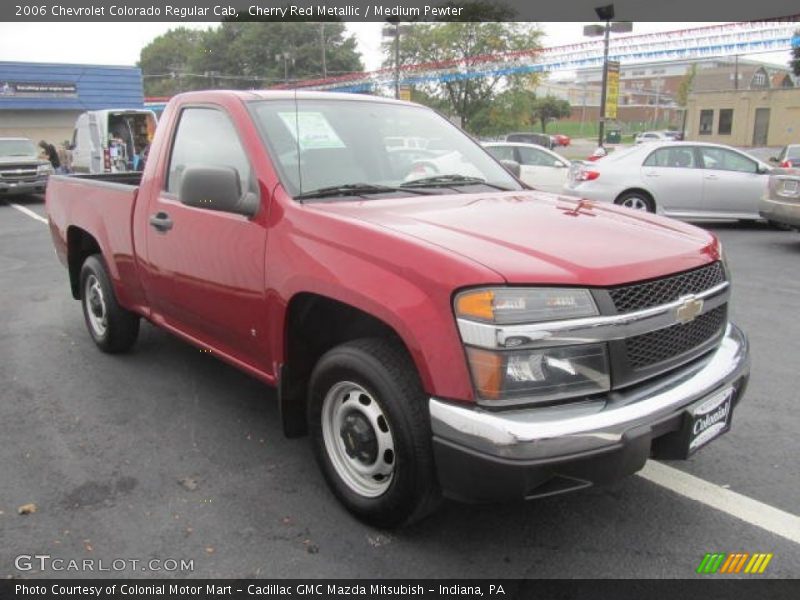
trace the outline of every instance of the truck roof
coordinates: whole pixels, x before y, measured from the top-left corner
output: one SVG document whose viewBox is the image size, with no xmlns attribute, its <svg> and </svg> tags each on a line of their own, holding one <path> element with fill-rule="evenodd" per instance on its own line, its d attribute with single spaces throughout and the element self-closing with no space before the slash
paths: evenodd
<svg viewBox="0 0 800 600">
<path fill-rule="evenodd" d="M 243 101 L 268 100 L 279 100 L 294 99 L 317 100 L 321 99 L 343 101 L 355 101 L 383 103 L 389 103 L 418 107 L 422 105 L 392 98 L 362 94 L 336 92 L 291 90 L 211 90 L 187 92 L 176 95 L 172 99 L 193 100 L 202 100 L 217 94 L 232 95 L 238 97 Z"/>
</svg>

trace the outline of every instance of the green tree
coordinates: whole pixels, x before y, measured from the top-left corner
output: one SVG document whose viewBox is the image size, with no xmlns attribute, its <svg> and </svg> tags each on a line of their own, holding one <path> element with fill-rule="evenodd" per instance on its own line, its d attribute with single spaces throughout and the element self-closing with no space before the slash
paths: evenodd
<svg viewBox="0 0 800 600">
<path fill-rule="evenodd" d="M 189 89 L 196 89 L 197 82 L 187 76 L 203 45 L 203 39 L 207 36 L 207 32 L 178 27 L 156 38 L 141 50 L 139 65 L 142 70 L 144 78 L 144 90 L 146 96 L 166 96 Z"/>
<path fill-rule="evenodd" d="M 554 96 L 548 95 L 542 98 L 538 98 L 533 101 L 531 115 L 533 122 L 540 121 L 542 132 L 546 132 L 546 126 L 549 121 L 569 117 L 571 114 L 571 106 L 569 102 L 565 100 L 557 98 Z"/>
<path fill-rule="evenodd" d="M 449 78 L 444 77 L 424 85 L 425 91 L 431 97 L 441 101 L 447 112 L 460 117 L 463 128 L 475 133 L 483 133 L 493 125 L 489 115 L 493 113 L 493 103 L 504 91 L 513 90 L 519 95 L 520 90 L 533 88 L 538 76 L 530 74 L 509 75 L 498 73 L 480 74 L 486 63 L 486 57 L 514 51 L 539 48 L 540 31 L 534 26 L 524 23 L 503 22 L 498 16 L 481 13 L 481 16 L 496 19 L 489 22 L 416 23 L 409 25 L 401 35 L 400 54 L 401 65 L 424 63 L 455 65 L 458 70 L 477 73 L 474 77 L 456 76 Z M 384 45 L 385 60 L 384 67 L 394 66 L 394 41 L 387 41 Z M 489 7 L 484 10 L 500 10 Z"/>
<path fill-rule="evenodd" d="M 246 89 L 269 86 L 286 80 L 316 78 L 363 70 L 355 39 L 347 34 L 344 23 L 338 22 L 313 23 L 309 22 L 260 21 L 249 22 L 232 20 L 205 31 L 196 31 L 180 28 L 170 31 L 156 39 L 142 50 L 140 63 L 145 79 L 145 95 L 169 95 L 183 90 L 214 88 L 233 88 Z"/>
<path fill-rule="evenodd" d="M 687 105 L 689 95 L 692 89 L 693 82 L 697 71 L 697 66 L 693 63 L 690 69 L 686 72 L 679 85 L 676 96 L 676 101 L 679 106 L 684 107 Z"/>
<path fill-rule="evenodd" d="M 794 32 L 793 39 L 793 43 L 794 43 L 792 51 L 792 58 L 789 63 L 790 66 L 795 76 L 800 77 L 800 28 Z"/>
</svg>

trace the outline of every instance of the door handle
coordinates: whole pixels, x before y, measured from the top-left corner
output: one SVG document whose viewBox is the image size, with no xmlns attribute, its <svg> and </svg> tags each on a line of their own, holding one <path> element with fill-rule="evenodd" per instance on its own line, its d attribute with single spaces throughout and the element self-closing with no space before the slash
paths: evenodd
<svg viewBox="0 0 800 600">
<path fill-rule="evenodd" d="M 158 231 L 163 232 L 167 232 L 173 227 L 173 223 L 168 214 L 162 211 L 150 216 L 149 221 L 150 225 Z"/>
<path fill-rule="evenodd" d="M 653 178 L 658 177 L 659 177 L 659 174 L 657 172 L 651 171 L 646 171 L 644 172 L 645 176 Z"/>
<path fill-rule="evenodd" d="M 706 175 L 704 178 L 704 179 L 709 180 L 718 180 L 719 178 L 718 176 L 714 175 Z"/>
</svg>

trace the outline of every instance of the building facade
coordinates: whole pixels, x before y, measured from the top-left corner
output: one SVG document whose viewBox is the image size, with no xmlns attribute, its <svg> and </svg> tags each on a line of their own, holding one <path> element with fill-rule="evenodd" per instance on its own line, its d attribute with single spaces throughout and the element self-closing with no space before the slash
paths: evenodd
<svg viewBox="0 0 800 600">
<path fill-rule="evenodd" d="M 692 93 L 687 101 L 686 139 L 719 143 L 737 146 L 780 146 L 800 143 L 800 88 L 781 87 L 773 89 L 724 90 Z"/>
<path fill-rule="evenodd" d="M 38 63 L 0 62 L 0 136 L 18 136 L 30 138 L 37 143 L 41 138 L 52 143 L 59 143 L 71 139 L 76 118 L 83 112 L 89 110 L 116 108 L 142 108 L 144 101 L 141 69 L 135 67 Z"/>
</svg>

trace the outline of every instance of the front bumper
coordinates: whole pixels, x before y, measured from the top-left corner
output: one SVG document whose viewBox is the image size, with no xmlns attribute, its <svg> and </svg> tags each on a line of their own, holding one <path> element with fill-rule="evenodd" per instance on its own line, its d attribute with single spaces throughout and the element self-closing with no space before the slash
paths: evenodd
<svg viewBox="0 0 800 600">
<path fill-rule="evenodd" d="M 573 404 L 493 412 L 431 398 L 430 407 L 435 457 L 440 484 L 446 496 L 469 501 L 487 501 L 545 496 L 615 480 L 638 471 L 649 457 L 673 457 L 670 435 L 679 431 L 688 406 L 729 386 L 735 388 L 734 407 L 743 396 L 749 373 L 749 347 L 745 336 L 736 326 L 729 324 L 719 347 L 707 355 L 669 374 L 628 389 L 612 392 L 601 398 Z"/>
<path fill-rule="evenodd" d="M 0 196 L 7 196 L 20 194 L 41 193 L 45 191 L 48 180 L 48 176 L 44 175 L 34 179 L 10 182 L 6 181 L 0 181 Z"/>
</svg>

